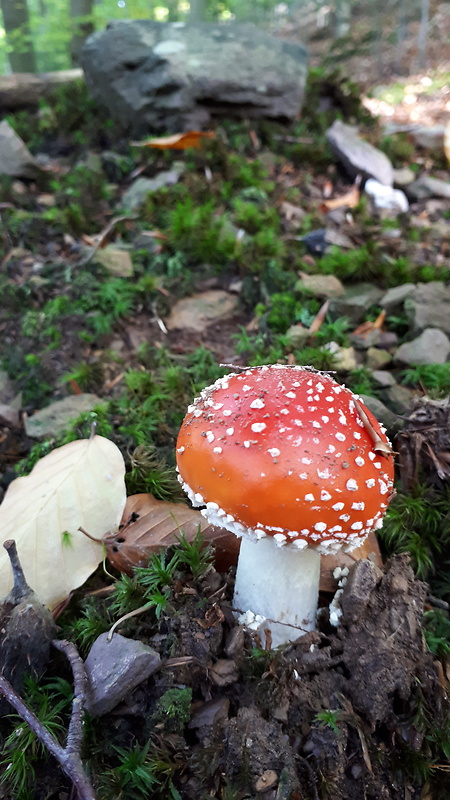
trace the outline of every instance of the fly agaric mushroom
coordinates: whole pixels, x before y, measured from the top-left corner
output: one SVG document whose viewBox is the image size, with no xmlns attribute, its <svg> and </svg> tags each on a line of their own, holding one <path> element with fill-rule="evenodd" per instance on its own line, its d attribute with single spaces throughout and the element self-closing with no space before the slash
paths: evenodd
<svg viewBox="0 0 450 800">
<path fill-rule="evenodd" d="M 328 375 L 308 368 L 282 365 L 266 365 L 227 375 L 205 389 L 189 408 L 180 430 L 177 443 L 177 464 L 180 481 L 194 506 L 205 506 L 202 513 L 210 523 L 229 529 L 242 538 L 236 577 L 234 606 L 244 612 L 248 610 L 264 618 L 264 627 L 270 629 L 273 647 L 292 640 L 315 627 L 320 573 L 320 554 L 334 553 L 342 547 L 346 553 L 360 546 L 371 531 L 380 528 L 393 490 L 394 465 L 389 443 L 380 424 L 359 398 Z"/>
</svg>

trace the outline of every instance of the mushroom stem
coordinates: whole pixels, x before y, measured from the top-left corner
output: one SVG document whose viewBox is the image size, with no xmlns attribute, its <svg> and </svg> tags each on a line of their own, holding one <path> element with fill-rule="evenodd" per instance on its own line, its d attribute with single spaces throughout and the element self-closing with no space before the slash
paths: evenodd
<svg viewBox="0 0 450 800">
<path fill-rule="evenodd" d="M 320 554 L 314 549 L 297 550 L 292 547 L 279 547 L 272 537 L 267 537 L 255 542 L 243 536 L 236 575 L 234 601 L 234 607 L 243 613 L 250 611 L 265 618 L 259 627 L 262 631 L 269 628 L 272 636 L 272 648 L 293 640 L 315 628 L 320 574 Z"/>
</svg>

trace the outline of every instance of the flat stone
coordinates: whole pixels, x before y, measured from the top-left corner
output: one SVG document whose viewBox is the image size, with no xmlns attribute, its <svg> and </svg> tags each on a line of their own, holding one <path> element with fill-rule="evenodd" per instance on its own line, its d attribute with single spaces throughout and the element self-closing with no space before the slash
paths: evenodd
<svg viewBox="0 0 450 800">
<path fill-rule="evenodd" d="M 296 284 L 296 290 L 306 290 L 315 296 L 328 298 L 335 297 L 341 297 L 345 295 L 345 289 L 341 281 L 335 275 L 327 275 L 315 274 L 311 275 L 303 274 L 301 278 Z"/>
<path fill-rule="evenodd" d="M 239 298 L 235 295 L 222 290 L 211 290 L 182 299 L 173 305 L 170 315 L 164 322 L 169 330 L 178 329 L 187 329 L 199 332 L 203 331 L 207 325 L 223 320 L 232 316 L 237 312 L 239 305 Z"/>
<path fill-rule="evenodd" d="M 444 332 L 437 328 L 426 328 L 417 338 L 411 341 L 403 343 L 398 349 L 395 355 L 395 362 L 409 365 L 428 364 L 436 363 L 441 364 L 445 363 L 450 353 L 450 341 L 448 337 Z"/>
<path fill-rule="evenodd" d="M 326 136 L 331 148 L 338 159 L 343 165 L 351 177 L 355 178 L 358 174 L 366 178 L 372 178 L 387 186 L 393 186 L 393 168 L 388 156 L 360 137 L 356 128 L 345 124 L 338 119 L 333 124 L 326 132 Z"/>
<path fill-rule="evenodd" d="M 396 310 L 400 310 L 402 307 L 406 298 L 411 296 L 415 289 L 415 284 L 411 283 L 405 283 L 390 289 L 386 292 L 380 300 L 380 306 L 388 312 L 389 314 Z"/>
<path fill-rule="evenodd" d="M 372 371 L 372 376 L 373 380 L 377 383 L 379 387 L 384 388 L 395 385 L 396 381 L 392 373 L 385 370 L 379 370 L 377 369 Z"/>
<path fill-rule="evenodd" d="M 380 349 L 376 347 L 368 347 L 366 354 L 366 366 L 371 370 L 378 370 L 388 365 L 392 360 L 392 355 L 385 350 Z"/>
<path fill-rule="evenodd" d="M 431 327 L 439 328 L 450 336 L 450 287 L 439 281 L 434 281 L 426 284 L 417 284 L 413 292 L 405 301 L 404 306 L 406 315 L 411 324 L 414 333 L 419 333 L 425 329 Z"/>
<path fill-rule="evenodd" d="M 103 401 L 94 394 L 87 393 L 70 396 L 52 403 L 48 406 L 36 412 L 31 416 L 25 419 L 25 428 L 26 434 L 32 438 L 44 438 L 48 436 L 53 436 L 64 431 L 71 420 L 75 419 L 82 413 L 90 411 Z"/>
<path fill-rule="evenodd" d="M 450 199 L 450 182 L 434 178 L 426 175 L 422 175 L 413 183 L 405 187 L 408 196 L 415 200 L 424 200 L 433 197 L 440 197 Z"/>
<path fill-rule="evenodd" d="M 133 274 L 133 262 L 129 251 L 125 249 L 120 249 L 111 245 L 102 248 L 98 249 L 94 256 L 93 261 L 100 264 L 112 275 L 120 277 L 131 277 Z"/>
<path fill-rule="evenodd" d="M 176 169 L 163 171 L 153 178 L 140 177 L 135 180 L 121 198 L 120 205 L 126 212 L 132 212 L 136 210 L 144 204 L 150 194 L 156 192 L 162 188 L 174 185 L 179 181 L 180 175 L 180 171 Z"/>
<path fill-rule="evenodd" d="M 395 413 L 390 409 L 378 398 L 370 395 L 361 395 L 361 398 L 365 404 L 381 424 L 385 427 L 387 431 L 395 431 L 399 426 L 399 421 L 396 413 Z"/>
<path fill-rule="evenodd" d="M 363 283 L 351 286 L 346 289 L 345 296 L 340 298 L 332 298 L 330 301 L 330 314 L 335 319 L 342 316 L 347 316 L 351 322 L 356 325 L 362 321 L 365 316 L 368 309 L 374 305 L 378 305 L 380 300 L 384 293 L 377 287 L 368 283 Z"/>
<path fill-rule="evenodd" d="M 393 175 L 394 185 L 397 187 L 402 188 L 414 182 L 416 178 L 416 173 L 412 170 L 407 167 L 396 169 L 393 170 Z"/>
<path fill-rule="evenodd" d="M 302 349 L 311 335 L 308 329 L 301 324 L 292 325 L 287 331 L 285 335 L 288 341 L 288 345 L 296 349 Z"/>
<path fill-rule="evenodd" d="M 103 633 L 95 641 L 85 662 L 85 667 L 88 683 L 85 707 L 91 716 L 98 717 L 107 713 L 117 706 L 129 693 L 158 669 L 161 659 L 157 652 L 140 641 L 128 639 L 118 634 L 114 634 L 110 642 L 107 641 L 108 633 Z"/>
</svg>

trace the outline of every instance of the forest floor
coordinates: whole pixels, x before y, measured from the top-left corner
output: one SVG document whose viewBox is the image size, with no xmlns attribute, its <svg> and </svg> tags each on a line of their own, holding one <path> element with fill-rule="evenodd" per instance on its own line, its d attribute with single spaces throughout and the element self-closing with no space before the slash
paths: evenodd
<svg viewBox="0 0 450 800">
<path fill-rule="evenodd" d="M 396 168 L 449 182 L 449 170 L 442 144 L 418 145 L 416 128 L 425 121 L 442 124 L 450 118 L 449 75 L 438 68 L 367 91 L 362 104 L 359 87 L 340 74 L 317 66 L 311 72 L 303 115 L 291 129 L 268 123 L 217 121 L 216 138 L 197 150 L 172 151 L 133 146 L 93 109 L 83 86 L 61 91 L 36 113 L 21 112 L 6 119 L 45 167 L 34 180 L 0 178 L 2 265 L 0 420 L 1 492 L 56 447 L 90 434 L 91 426 L 118 445 L 126 461 L 128 496 L 149 492 L 161 502 L 183 501 L 174 468 L 175 438 L 188 405 L 201 389 L 225 373 L 221 363 L 245 366 L 281 362 L 331 370 L 354 391 L 383 404 L 384 423 L 394 437 L 404 423 L 397 491 L 378 544 L 373 539 L 344 591 L 343 615 L 338 628 L 331 626 L 327 610 L 338 584 L 332 569 L 353 565 L 347 556 L 322 569 L 319 629 L 276 651 L 237 624 L 232 609 L 236 547 L 224 540 L 200 562 L 179 557 L 173 545 L 160 556 L 161 531 L 145 530 L 149 567 L 133 575 L 133 525 L 114 544 L 128 559 L 129 576 L 120 574 L 114 559 L 76 591 L 58 618 L 59 636 L 75 643 L 83 657 L 121 615 L 149 603 L 146 613 L 123 621 L 119 633 L 147 644 L 161 656 L 160 666 L 103 716 L 86 718 L 81 756 L 100 800 L 207 800 L 335 800 L 444 800 L 450 796 L 450 726 L 448 710 L 450 633 L 448 603 L 450 599 L 448 462 L 450 363 L 398 361 L 398 349 L 415 338 L 414 312 L 402 303 L 382 306 L 389 291 L 408 284 L 435 287 L 436 311 L 449 283 L 449 197 L 410 197 L 409 212 L 395 216 L 375 210 L 368 197 L 336 163 L 324 134 L 338 114 L 388 155 Z M 21 719 L 1 710 L 0 798 L 7 800 L 62 800 L 76 796 L 69 780 Z M 62 742 L 70 718 L 71 676 L 59 654 L 52 654 L 44 674 L 26 684 L 25 700 Z M 168 174 L 167 183 L 134 206 L 130 196 L 140 178 L 152 179 Z M 332 276 L 342 282 L 343 298 L 329 298 L 327 280 Z M 373 60 L 359 56 L 350 71 L 369 74 Z M 426 417 L 427 445 L 417 435 L 417 408 Z M 71 418 L 60 417 L 58 401 L 72 397 Z M 355 293 L 366 300 L 357 312 L 349 300 Z M 323 286 L 312 290 L 307 278 L 321 275 Z M 53 411 L 50 419 L 38 418 L 44 409 Z M 332 229 L 334 245 L 323 239 Z"/>
</svg>

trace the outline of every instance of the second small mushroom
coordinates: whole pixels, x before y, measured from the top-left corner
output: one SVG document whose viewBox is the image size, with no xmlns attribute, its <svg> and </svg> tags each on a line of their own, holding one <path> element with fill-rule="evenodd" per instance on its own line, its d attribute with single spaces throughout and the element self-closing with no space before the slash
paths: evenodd
<svg viewBox="0 0 450 800">
<path fill-rule="evenodd" d="M 236 577 L 234 604 L 237 609 L 258 616 L 264 629 L 270 628 L 272 647 L 297 638 L 315 627 L 320 569 L 320 554 L 334 553 L 341 548 L 347 552 L 361 545 L 371 531 L 380 528 L 393 490 L 394 465 L 389 442 L 381 426 L 361 400 L 327 374 L 296 366 L 268 365 L 226 375 L 204 390 L 189 408 L 180 430 L 177 445 L 177 462 L 180 480 L 194 506 L 205 506 L 202 512 L 209 522 L 229 529 L 242 538 Z M 374 447 L 375 442 L 383 443 L 382 452 Z"/>
</svg>

